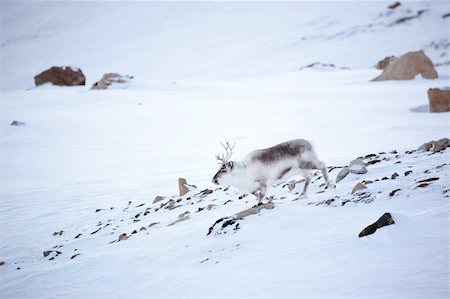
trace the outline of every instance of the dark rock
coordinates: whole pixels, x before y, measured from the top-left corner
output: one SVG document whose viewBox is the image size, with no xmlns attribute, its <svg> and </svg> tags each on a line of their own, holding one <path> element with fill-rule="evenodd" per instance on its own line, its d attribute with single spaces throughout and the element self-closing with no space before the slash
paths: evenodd
<svg viewBox="0 0 450 299">
<path fill-rule="evenodd" d="M 81 233 L 79 234 L 73 238 L 75 238 L 75 239 L 79 238 L 82 234 Z"/>
<path fill-rule="evenodd" d="M 55 66 L 41 73 L 34 77 L 35 82 L 36 86 L 39 86 L 46 83 L 51 83 L 55 85 L 62 86 L 70 86 L 85 85 L 85 77 L 81 70 L 77 68 L 69 67 L 55 67 Z"/>
<path fill-rule="evenodd" d="M 434 177 L 430 178 L 418 181 L 417 183 L 430 182 L 434 181 L 439 180 L 439 177 Z"/>
<path fill-rule="evenodd" d="M 46 257 L 53 251 L 44 251 L 43 254 L 44 257 Z"/>
<path fill-rule="evenodd" d="M 417 188 L 424 188 L 428 186 L 430 184 L 426 183 L 422 183 L 418 185 Z"/>
<path fill-rule="evenodd" d="M 24 122 L 14 120 L 10 125 L 11 126 L 24 126 L 27 124 Z"/>
<path fill-rule="evenodd" d="M 400 189 L 396 189 L 392 191 L 391 191 L 389 195 L 390 197 L 394 196 L 396 192 L 402 190 Z"/>
<path fill-rule="evenodd" d="M 391 179 L 397 179 L 395 178 L 399 176 L 399 174 L 398 173 L 394 173 L 391 175 Z"/>
<path fill-rule="evenodd" d="M 411 170 L 409 170 L 405 172 L 404 175 L 406 176 L 410 175 L 413 171 Z"/>
<path fill-rule="evenodd" d="M 78 253 L 72 256 L 71 257 L 70 259 L 73 259 L 78 256 L 82 254 Z"/>
<path fill-rule="evenodd" d="M 380 162 L 382 161 L 377 159 L 376 160 L 372 160 L 367 162 L 366 164 L 368 165 L 372 165 Z"/>
<path fill-rule="evenodd" d="M 0 266 L 2 266 L 6 264 L 6 262 L 2 261 L 0 261 Z"/>
<path fill-rule="evenodd" d="M 365 228 L 359 235 L 359 237 L 362 237 L 375 233 L 376 230 L 381 227 L 394 224 L 395 222 L 392 217 L 390 213 L 385 213 L 374 223 Z"/>
<path fill-rule="evenodd" d="M 395 9 L 401 5 L 401 3 L 397 1 L 398 2 L 395 2 L 389 5 L 388 8 L 392 10 Z"/>
</svg>

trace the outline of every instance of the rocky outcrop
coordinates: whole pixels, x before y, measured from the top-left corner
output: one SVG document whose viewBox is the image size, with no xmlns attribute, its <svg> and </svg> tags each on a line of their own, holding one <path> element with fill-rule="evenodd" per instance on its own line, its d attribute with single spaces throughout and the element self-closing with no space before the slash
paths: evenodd
<svg viewBox="0 0 450 299">
<path fill-rule="evenodd" d="M 436 79 L 438 75 L 435 69 L 431 60 L 426 56 L 422 50 L 421 51 L 409 52 L 403 55 L 391 64 L 387 65 L 382 74 L 372 80 L 373 81 L 396 80 L 409 80 L 413 79 L 420 74 L 423 78 L 428 79 Z"/>
<path fill-rule="evenodd" d="M 395 222 L 390 213 L 385 213 L 374 223 L 365 228 L 359 235 L 359 237 L 362 237 L 375 233 L 376 230 L 381 227 L 394 224 Z"/>
<path fill-rule="evenodd" d="M 429 111 L 432 112 L 446 112 L 450 111 L 450 88 L 443 89 L 435 88 L 429 88 L 427 94 L 428 94 L 429 104 Z"/>
<path fill-rule="evenodd" d="M 89 89 L 94 90 L 102 90 L 107 89 L 113 84 L 122 84 L 126 83 L 134 77 L 126 75 L 121 75 L 117 73 L 108 73 L 104 75 L 103 75 L 102 79 L 99 81 L 93 84 L 93 86 Z"/>
<path fill-rule="evenodd" d="M 82 72 L 79 68 L 71 67 L 57 67 L 55 66 L 35 76 L 34 78 L 36 86 L 39 86 L 46 83 L 52 83 L 53 85 L 64 86 L 70 86 L 85 85 L 86 78 Z"/>
</svg>

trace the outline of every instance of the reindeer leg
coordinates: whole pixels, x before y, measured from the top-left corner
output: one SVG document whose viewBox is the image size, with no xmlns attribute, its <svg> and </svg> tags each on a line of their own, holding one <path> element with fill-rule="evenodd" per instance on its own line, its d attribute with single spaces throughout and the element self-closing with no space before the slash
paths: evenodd
<svg viewBox="0 0 450 299">
<path fill-rule="evenodd" d="M 310 183 L 312 176 L 311 172 L 308 170 L 304 169 L 300 169 L 305 180 L 305 182 L 304 189 L 300 196 L 301 197 L 307 197 L 307 193 L 308 187 Z"/>
<path fill-rule="evenodd" d="M 319 161 L 319 163 L 317 163 L 316 168 L 320 170 L 322 173 L 324 179 L 327 185 L 330 189 L 334 189 L 336 187 L 333 181 L 331 180 L 330 180 L 326 166 L 324 162 Z"/>
</svg>

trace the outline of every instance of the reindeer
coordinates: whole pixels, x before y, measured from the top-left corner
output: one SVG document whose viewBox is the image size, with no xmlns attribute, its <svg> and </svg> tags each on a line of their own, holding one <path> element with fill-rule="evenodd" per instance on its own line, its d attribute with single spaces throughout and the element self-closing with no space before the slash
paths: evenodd
<svg viewBox="0 0 450 299">
<path fill-rule="evenodd" d="M 233 150 L 236 144 L 232 145 L 227 142 L 225 144 L 221 143 L 225 150 L 225 154 L 217 154 L 216 158 L 221 166 L 211 181 L 215 184 L 226 186 L 233 186 L 244 192 L 248 192 L 253 194 L 259 199 L 258 204 L 265 196 L 268 184 L 288 178 L 299 173 L 304 177 L 305 181 L 304 187 L 301 197 L 306 197 L 308 188 L 312 177 L 311 170 L 316 169 L 321 171 L 324 179 L 329 188 L 335 188 L 334 184 L 329 178 L 325 163 L 318 160 L 317 156 L 311 144 L 306 140 L 300 139 L 296 139 L 276 145 L 272 147 L 253 151 L 246 155 L 243 161 L 230 161 Z"/>
</svg>

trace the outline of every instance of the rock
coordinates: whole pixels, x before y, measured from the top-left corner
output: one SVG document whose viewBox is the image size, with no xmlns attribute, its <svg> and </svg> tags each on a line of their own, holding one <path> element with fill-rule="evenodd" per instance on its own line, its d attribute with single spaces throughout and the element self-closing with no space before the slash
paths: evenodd
<svg viewBox="0 0 450 299">
<path fill-rule="evenodd" d="M 427 151 L 432 148 L 435 141 L 431 141 L 426 143 L 425 143 L 418 148 L 418 151 Z"/>
<path fill-rule="evenodd" d="M 381 160 L 377 159 L 373 160 L 369 161 L 368 160 L 367 165 L 371 165 L 381 162 Z"/>
<path fill-rule="evenodd" d="M 27 124 L 24 122 L 14 120 L 10 125 L 11 126 L 24 126 Z"/>
<path fill-rule="evenodd" d="M 409 52 L 401 56 L 397 60 L 390 64 L 383 70 L 382 74 L 375 78 L 370 81 L 398 80 L 409 80 L 414 79 L 416 75 L 420 74 L 423 78 L 428 79 L 436 79 L 438 75 L 435 69 L 431 60 L 426 56 L 422 50 L 414 52 Z"/>
<path fill-rule="evenodd" d="M 428 186 L 430 184 L 426 183 L 422 183 L 416 186 L 419 188 L 424 188 Z"/>
<path fill-rule="evenodd" d="M 2 261 L 0 261 L 0 266 L 2 266 L 6 264 L 6 262 Z"/>
<path fill-rule="evenodd" d="M 93 90 L 101 90 L 108 89 L 109 86 L 113 84 L 123 84 L 134 78 L 132 76 L 124 75 L 124 76 L 117 73 L 108 73 L 104 75 L 103 75 L 102 79 L 94 84 L 90 89 Z"/>
<path fill-rule="evenodd" d="M 335 69 L 348 70 L 351 68 L 347 67 L 339 67 L 333 64 L 329 63 L 328 63 L 315 62 L 310 64 L 299 68 L 299 71 L 306 69 L 310 69 L 323 70 L 331 70 Z"/>
<path fill-rule="evenodd" d="M 189 215 L 185 216 L 167 225 L 170 226 L 171 226 L 177 223 L 188 220 L 190 217 Z"/>
<path fill-rule="evenodd" d="M 85 85 L 85 77 L 81 70 L 77 68 L 73 67 L 58 67 L 54 66 L 49 69 L 35 76 L 34 78 L 36 86 L 39 86 L 46 83 L 52 83 L 53 85 L 64 86 L 70 86 Z"/>
<path fill-rule="evenodd" d="M 424 179 L 417 182 L 418 183 L 430 182 L 434 181 L 439 180 L 439 177 L 431 177 L 433 178 Z"/>
<path fill-rule="evenodd" d="M 78 253 L 72 256 L 71 257 L 70 259 L 73 259 L 78 256 L 82 254 Z"/>
<path fill-rule="evenodd" d="M 361 190 L 366 189 L 368 188 L 363 184 L 361 183 L 357 183 L 353 189 L 351 193 L 352 194 L 353 194 Z"/>
<path fill-rule="evenodd" d="M 60 232 L 55 232 L 51 235 L 56 236 L 60 236 L 65 232 L 62 230 L 58 231 Z"/>
<path fill-rule="evenodd" d="M 185 194 L 189 192 L 189 190 L 186 185 L 187 185 L 187 183 L 186 179 L 182 178 L 179 178 L 178 180 L 178 184 L 179 188 L 180 196 L 184 196 Z"/>
<path fill-rule="evenodd" d="M 236 213 L 235 217 L 238 219 L 241 219 L 246 217 L 250 215 L 257 214 L 263 209 L 273 209 L 274 207 L 274 205 L 272 201 L 269 201 L 269 202 L 265 204 L 261 204 L 253 206 L 253 207 L 240 212 Z"/>
<path fill-rule="evenodd" d="M 358 174 L 363 174 L 367 173 L 367 169 L 365 163 L 360 159 L 354 159 L 356 160 L 352 160 L 349 165 L 349 170 L 351 173 Z"/>
<path fill-rule="evenodd" d="M 440 88 L 431 88 L 427 91 L 429 103 L 429 111 L 434 113 L 437 112 L 446 112 L 450 111 L 450 88 L 438 89 Z"/>
<path fill-rule="evenodd" d="M 336 183 L 340 182 L 343 179 L 347 176 L 349 172 L 350 172 L 349 167 L 344 167 L 338 174 L 336 179 Z"/>
<path fill-rule="evenodd" d="M 118 241 L 127 240 L 129 237 L 126 233 L 122 233 L 118 238 Z"/>
<path fill-rule="evenodd" d="M 442 138 L 434 143 L 432 149 L 433 152 L 439 152 L 447 148 L 448 147 L 450 147 L 450 140 L 447 138 Z"/>
<path fill-rule="evenodd" d="M 388 8 L 392 10 L 395 9 L 401 5 L 401 3 L 397 1 L 398 2 L 395 2 L 389 5 Z"/>
<path fill-rule="evenodd" d="M 398 173 L 394 173 L 391 175 L 391 179 L 397 179 L 395 178 L 399 176 L 399 174 Z"/>
<path fill-rule="evenodd" d="M 412 170 L 409 170 L 405 172 L 404 175 L 407 176 L 413 172 Z"/>
<path fill-rule="evenodd" d="M 390 213 L 385 213 L 374 223 L 365 228 L 359 235 L 359 237 L 362 237 L 375 233 L 376 230 L 381 227 L 394 224 L 395 222 L 392 217 Z"/>
<path fill-rule="evenodd" d="M 46 257 L 53 251 L 44 251 L 43 254 L 44 257 Z"/>
<path fill-rule="evenodd" d="M 160 201 L 165 199 L 165 197 L 163 196 L 156 196 L 153 202 L 154 203 L 156 203 Z"/>
<path fill-rule="evenodd" d="M 394 56 L 388 56 L 378 62 L 375 67 L 378 69 L 383 70 L 389 65 L 398 59 Z"/>
<path fill-rule="evenodd" d="M 396 189 L 392 191 L 391 191 L 389 195 L 390 197 L 394 196 L 396 192 L 402 190 L 400 189 Z"/>
</svg>

